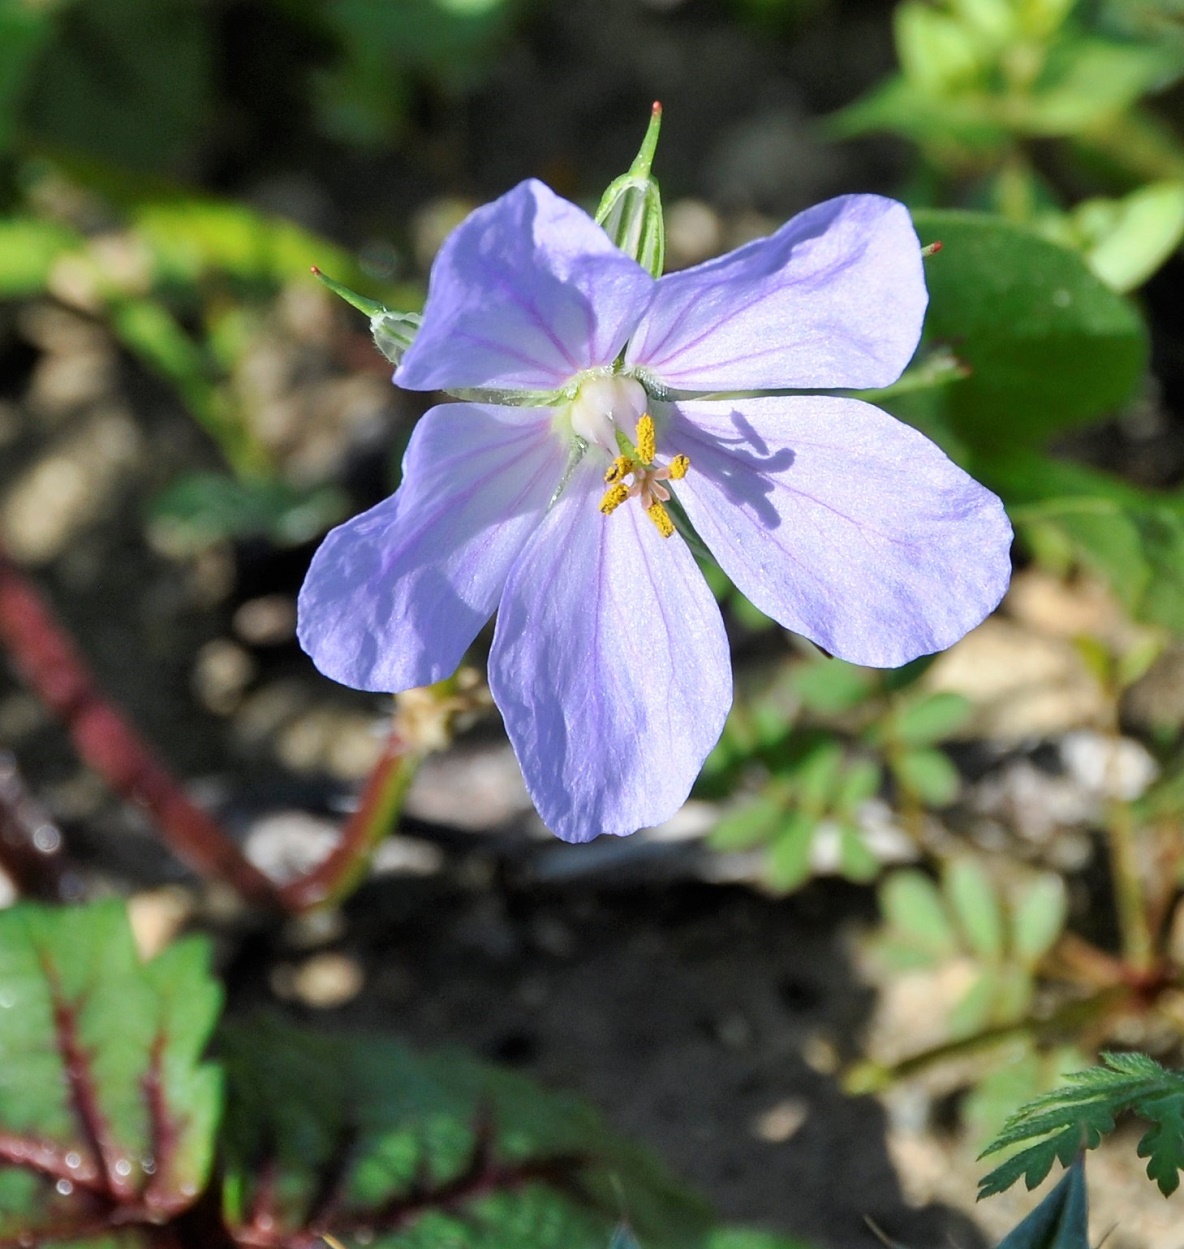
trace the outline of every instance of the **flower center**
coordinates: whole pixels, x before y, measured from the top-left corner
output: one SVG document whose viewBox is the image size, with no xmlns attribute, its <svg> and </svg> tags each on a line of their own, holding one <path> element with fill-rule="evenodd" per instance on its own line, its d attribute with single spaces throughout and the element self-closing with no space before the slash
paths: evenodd
<svg viewBox="0 0 1184 1249">
<path fill-rule="evenodd" d="M 647 402 L 646 394 L 640 383 L 629 377 L 601 375 L 588 377 L 582 381 L 568 408 L 568 414 L 572 432 L 589 444 L 599 446 L 612 457 L 618 453 L 617 429 L 631 430 L 646 410 Z"/>
<path fill-rule="evenodd" d="M 690 468 L 689 458 L 683 454 L 676 455 L 665 465 L 655 464 L 656 434 L 652 417 L 643 411 L 636 423 L 636 445 L 629 448 L 631 453 L 618 455 L 605 473 L 605 481 L 608 487 L 600 503 L 600 511 L 608 516 L 628 499 L 637 498 L 663 538 L 668 538 L 674 533 L 675 527 L 664 505 L 670 498 L 670 491 L 663 483 L 670 480 L 681 480 Z M 628 446 L 628 440 L 622 436 L 621 443 Z M 632 483 L 625 482 L 632 476 Z"/>
</svg>

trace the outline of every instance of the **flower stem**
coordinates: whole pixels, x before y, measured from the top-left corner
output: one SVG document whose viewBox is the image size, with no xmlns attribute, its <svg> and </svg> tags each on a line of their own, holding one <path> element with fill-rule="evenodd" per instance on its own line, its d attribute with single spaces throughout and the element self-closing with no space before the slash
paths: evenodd
<svg viewBox="0 0 1184 1249">
<path fill-rule="evenodd" d="M 338 902 L 352 892 L 366 870 L 373 850 L 395 825 L 408 789 L 422 756 L 410 747 L 396 723 L 391 730 L 382 756 L 368 779 L 357 809 L 344 827 L 337 845 L 315 869 L 283 888 L 282 897 L 286 909 L 297 912 Z"/>
</svg>

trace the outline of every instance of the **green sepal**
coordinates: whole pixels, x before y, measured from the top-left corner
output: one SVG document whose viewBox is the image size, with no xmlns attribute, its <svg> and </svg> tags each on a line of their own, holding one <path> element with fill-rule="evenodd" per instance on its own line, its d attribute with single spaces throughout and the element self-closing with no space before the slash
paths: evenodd
<svg viewBox="0 0 1184 1249">
<path fill-rule="evenodd" d="M 422 324 L 422 315 L 414 313 L 392 311 L 382 304 L 358 293 L 314 267 L 311 271 L 326 287 L 345 301 L 369 317 L 372 337 L 377 348 L 386 359 L 392 363 L 398 365 Z"/>
<path fill-rule="evenodd" d="M 659 277 L 663 271 L 665 243 L 664 221 L 659 188 L 651 173 L 651 166 L 659 135 L 661 120 L 661 105 L 655 102 L 647 131 L 638 154 L 628 172 L 612 182 L 602 197 L 595 218 L 615 244 L 655 277 Z"/>
</svg>

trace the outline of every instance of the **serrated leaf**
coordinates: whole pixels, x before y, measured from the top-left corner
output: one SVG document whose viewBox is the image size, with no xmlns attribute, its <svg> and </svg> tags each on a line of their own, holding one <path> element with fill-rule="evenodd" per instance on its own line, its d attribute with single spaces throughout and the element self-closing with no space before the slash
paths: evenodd
<svg viewBox="0 0 1184 1249">
<path fill-rule="evenodd" d="M 590 1108 L 457 1053 L 422 1055 L 383 1037 L 313 1035 L 264 1017 L 226 1028 L 219 1041 L 228 1076 L 228 1109 L 223 1140 L 226 1178 L 225 1216 L 232 1231 L 241 1231 L 264 1210 L 278 1240 L 324 1226 L 349 1243 L 364 1243 L 382 1249 L 435 1249 L 445 1243 L 461 1249 L 499 1249 L 516 1244 L 539 1249 L 606 1249 L 625 1209 L 637 1238 L 648 1249 L 697 1249 L 705 1243 L 710 1221 L 700 1202 L 676 1184 L 644 1151 L 616 1139 Z"/>
<path fill-rule="evenodd" d="M 1147 1169 L 1166 1194 L 1175 1188 L 1184 1150 L 1184 1114 L 1184 1074 L 1166 1071 L 1146 1055 L 1105 1053 L 1099 1067 L 1066 1075 L 1067 1084 L 1026 1104 L 1011 1117 L 981 1157 L 1034 1140 L 980 1180 L 980 1197 L 1003 1191 L 1023 1175 L 1029 1189 L 1040 1183 L 1058 1158 L 1066 1167 L 1079 1150 L 1093 1148 L 1113 1129 L 1117 1115 L 1129 1110 L 1155 1121 L 1157 1128 L 1143 1137 L 1150 1159 Z"/>
<path fill-rule="evenodd" d="M 1059 937 L 1067 918 L 1068 902 L 1064 881 L 1058 876 L 1046 872 L 1024 887 L 1013 910 L 1011 926 L 1012 933 L 1011 946 L 1016 956 L 1027 965 L 1033 966 L 1048 952 Z"/>
<path fill-rule="evenodd" d="M 221 1101 L 219 1072 L 199 1059 L 220 1007 L 220 991 L 209 973 L 207 947 L 196 940 L 179 943 L 145 965 L 138 960 L 124 907 L 116 902 L 69 909 L 22 905 L 0 913 L 0 1132 L 8 1144 L 0 1170 L 0 1237 L 34 1239 L 42 1228 L 94 1227 L 95 1204 L 108 1209 L 112 1230 L 131 1220 L 158 1221 L 189 1207 L 205 1184 Z"/>
<path fill-rule="evenodd" d="M 927 264 L 926 278 L 931 297 L 925 330 L 929 339 L 949 344 L 971 372 L 943 388 L 947 419 L 956 435 L 971 446 L 990 455 L 1043 443 L 1059 432 L 1091 421 L 1127 401 L 1144 372 L 1148 351 L 1146 330 L 1135 307 L 1096 278 L 1078 253 L 1049 241 L 1038 233 L 988 215 L 923 209 L 912 214 L 923 244 L 941 239 L 944 249 Z"/>
<path fill-rule="evenodd" d="M 1165 1196 L 1171 1195 L 1179 1187 L 1179 1172 L 1184 1169 L 1184 1093 L 1179 1092 L 1140 1102 L 1139 1108 L 1140 1114 L 1153 1120 L 1154 1126 L 1144 1134 L 1137 1148 L 1138 1157 L 1149 1158 L 1147 1166 L 1148 1177 L 1156 1182 Z"/>
<path fill-rule="evenodd" d="M 1028 1216 L 1000 1242 L 998 1249 L 1090 1249 L 1088 1237 L 1088 1209 L 1083 1158 L 1079 1156 L 1062 1179 Z"/>
<path fill-rule="evenodd" d="M 982 959 L 998 962 L 1002 957 L 1004 948 L 1004 929 L 1003 914 L 999 899 L 989 876 L 977 860 L 969 857 L 963 857 L 953 861 L 943 875 L 943 890 L 969 949 Z"/>
</svg>

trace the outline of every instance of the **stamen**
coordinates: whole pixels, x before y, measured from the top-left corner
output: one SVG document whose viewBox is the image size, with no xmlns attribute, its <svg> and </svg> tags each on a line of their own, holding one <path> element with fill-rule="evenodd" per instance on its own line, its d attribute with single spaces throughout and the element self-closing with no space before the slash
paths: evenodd
<svg viewBox="0 0 1184 1249">
<path fill-rule="evenodd" d="M 636 442 L 638 458 L 642 464 L 649 465 L 653 462 L 656 452 L 656 434 L 653 419 L 648 413 L 643 413 L 638 420 L 636 430 L 637 438 Z"/>
<path fill-rule="evenodd" d="M 669 538 L 675 532 L 675 527 L 665 507 L 659 502 L 654 502 L 646 510 L 647 514 L 656 527 L 663 538 Z"/>
<path fill-rule="evenodd" d="M 670 461 L 668 467 L 670 479 L 677 480 L 683 479 L 686 475 L 690 467 L 690 460 L 688 456 L 684 454 L 677 454 Z"/>
<path fill-rule="evenodd" d="M 599 505 L 599 510 L 607 517 L 629 498 L 629 488 L 621 482 L 617 482 L 606 491 Z"/>
<path fill-rule="evenodd" d="M 637 466 L 629 457 L 621 455 L 614 460 L 604 475 L 605 482 L 610 485 L 620 481 L 625 476 L 633 472 Z"/>
</svg>

